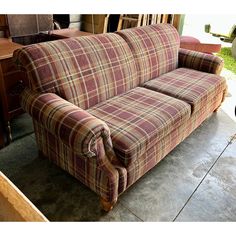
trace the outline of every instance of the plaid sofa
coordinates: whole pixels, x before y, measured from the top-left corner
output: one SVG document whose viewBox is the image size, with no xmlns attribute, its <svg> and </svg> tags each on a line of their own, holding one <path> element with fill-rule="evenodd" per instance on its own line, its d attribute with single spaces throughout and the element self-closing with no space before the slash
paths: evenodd
<svg viewBox="0 0 236 236">
<path fill-rule="evenodd" d="M 37 144 L 41 153 L 63 169 L 68 172 L 99 195 L 104 209 L 109 211 L 117 201 L 117 197 L 160 161 L 221 105 L 227 89 L 225 79 L 219 75 L 224 62 L 216 56 L 180 49 L 180 42 L 178 34 L 174 27 L 168 24 L 159 24 L 143 27 L 128 29 L 113 33 L 66 39 L 27 46 L 14 52 L 14 59 L 18 66 L 27 73 L 29 80 L 29 87 L 24 90 L 21 97 L 22 107 L 32 116 L 33 120 Z"/>
</svg>

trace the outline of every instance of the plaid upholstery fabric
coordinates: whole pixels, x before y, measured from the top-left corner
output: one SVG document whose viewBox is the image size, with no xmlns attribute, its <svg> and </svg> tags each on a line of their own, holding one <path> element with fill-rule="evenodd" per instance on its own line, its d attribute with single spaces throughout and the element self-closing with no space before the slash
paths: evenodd
<svg viewBox="0 0 236 236">
<path fill-rule="evenodd" d="M 179 41 L 178 35 L 172 26 L 163 24 L 133 29 L 119 32 L 127 41 L 129 45 L 118 35 L 114 34 L 98 35 L 81 38 L 74 38 L 29 46 L 15 52 L 14 59 L 27 71 L 30 81 L 31 90 L 26 89 L 22 96 L 22 106 L 33 117 L 36 139 L 40 151 L 51 160 L 86 185 L 104 199 L 111 202 L 115 202 L 119 194 L 123 192 L 145 173 L 153 167 L 180 142 L 186 137 L 214 110 L 219 106 L 222 100 L 221 94 L 209 98 L 204 106 L 200 106 L 198 111 L 191 115 L 191 108 L 188 103 L 145 88 L 135 87 L 150 79 L 175 69 L 177 64 Z"/>
<path fill-rule="evenodd" d="M 141 177 L 152 168 L 165 157 L 168 158 L 167 154 L 172 150 L 183 140 L 195 129 L 218 107 L 220 106 L 221 102 L 221 96 L 219 96 L 206 103 L 202 109 L 198 111 L 190 117 L 187 121 L 182 124 L 177 128 L 175 128 L 172 132 L 165 136 L 157 143 L 150 148 L 131 165 L 127 167 L 127 188 L 129 187 Z M 188 155 L 188 153 L 185 154 Z"/>
<path fill-rule="evenodd" d="M 31 89 L 43 92 L 50 92 L 58 94 L 61 97 L 83 109 L 86 109 L 110 98 L 125 92 L 137 86 L 138 82 L 137 71 L 134 59 L 130 49 L 124 40 L 119 36 L 115 34 L 102 34 L 76 38 L 72 38 L 44 43 L 31 45 L 18 50 L 14 54 L 15 61 L 27 71 Z"/>
<path fill-rule="evenodd" d="M 213 55 L 199 52 L 189 50 L 180 48 L 179 51 L 179 62 L 178 67 L 184 67 L 201 71 L 215 74 L 219 75 L 224 65 L 224 63 L 223 59 Z"/>
<path fill-rule="evenodd" d="M 33 118 L 35 120 L 39 122 L 50 132 L 55 135 L 66 145 L 70 148 L 76 153 L 82 157 L 94 157 L 98 155 L 96 147 L 97 143 L 96 143 L 99 138 L 103 139 L 105 150 L 106 148 L 106 154 L 113 159 L 114 154 L 110 137 L 110 132 L 108 127 L 104 122 L 85 111 L 68 102 L 56 95 L 51 93 L 45 93 L 40 95 L 36 92 L 34 93 L 26 88 L 23 93 L 21 102 L 22 106 Z"/>
<path fill-rule="evenodd" d="M 98 156 L 93 158 L 84 158 L 79 155 L 71 148 L 59 139 L 58 136 L 53 134 L 46 129 L 40 122 L 34 120 L 34 126 L 36 139 L 39 150 L 51 161 L 69 173 L 91 189 L 104 199 L 112 202 L 117 200 L 118 194 L 126 189 L 127 181 L 127 172 L 125 168 L 118 168 L 120 167 L 110 163 L 110 162 L 103 151 L 103 144 L 100 138 L 97 143 L 97 148 L 99 151 Z"/>
<path fill-rule="evenodd" d="M 177 68 L 178 60 L 178 52 L 180 44 L 180 41 L 178 33 L 175 28 L 171 25 L 167 24 L 156 24 L 158 25 L 153 25 L 135 28 L 122 30 L 117 32 L 120 36 L 124 38 L 130 47 L 133 53 L 137 63 L 138 71 L 140 79 L 140 84 L 143 84 L 144 82 L 157 77 L 163 74 L 173 70 Z"/>
<path fill-rule="evenodd" d="M 163 93 L 176 98 L 184 101 L 190 104 L 192 108 L 192 112 L 196 112 L 207 104 L 210 99 L 216 98 L 223 95 L 223 92 L 226 88 L 226 82 L 224 78 L 217 75 L 207 73 L 185 68 L 180 68 L 165 74 L 157 78 L 152 80 L 145 83 L 144 87 Z"/>
<path fill-rule="evenodd" d="M 33 92 L 26 88 L 22 94 L 22 107 L 33 117 L 34 129 L 39 150 L 52 161 L 63 169 L 67 171 L 105 199 L 112 202 L 117 200 L 118 194 L 126 189 L 127 181 L 127 174 L 126 169 L 120 168 L 120 164 L 115 155 L 112 146 L 109 129 L 105 123 L 85 111 L 66 101 L 54 94 L 50 93 L 39 94 L 38 92 Z"/>
<path fill-rule="evenodd" d="M 189 119 L 191 110 L 189 105 L 186 103 L 168 96 L 144 88 L 138 87 L 124 94 L 97 105 L 87 111 L 91 114 L 106 122 L 111 132 L 111 137 L 114 149 L 117 157 L 126 166 L 128 166 L 146 152 L 151 146 L 155 146 L 157 142 L 169 133 L 175 128 Z"/>
<path fill-rule="evenodd" d="M 221 101 L 220 96 L 218 98 L 211 101 L 204 107 L 193 115 L 186 121 L 178 127 L 171 131 L 168 135 L 164 136 L 161 140 L 151 147 L 133 163 L 127 167 L 118 164 L 116 165 L 111 165 L 107 158 L 101 158 L 105 156 L 100 154 L 101 159 L 98 163 L 99 158 L 82 158 L 72 151 L 73 150 L 59 140 L 58 136 L 54 135 L 48 131 L 38 122 L 34 119 L 34 124 L 36 139 L 39 148 L 43 153 L 47 157 L 56 164 L 76 178 L 98 194 L 102 198 L 112 202 L 117 199 L 118 195 L 125 191 L 130 186 L 152 168 L 161 160 L 177 145 L 193 131 L 197 127 L 220 105 Z"/>
</svg>

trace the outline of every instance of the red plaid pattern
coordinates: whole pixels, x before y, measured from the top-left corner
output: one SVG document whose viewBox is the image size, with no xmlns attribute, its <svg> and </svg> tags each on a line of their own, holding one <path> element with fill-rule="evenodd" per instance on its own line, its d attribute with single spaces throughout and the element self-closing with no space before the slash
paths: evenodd
<svg viewBox="0 0 236 236">
<path fill-rule="evenodd" d="M 199 52 L 189 50 L 180 48 L 179 51 L 179 62 L 178 67 L 186 67 L 192 69 L 194 69 L 200 71 L 211 73 L 219 75 L 224 65 L 224 63 L 223 59 L 213 55 Z"/>
<path fill-rule="evenodd" d="M 55 93 L 70 102 L 84 109 L 86 109 L 110 98 L 125 92 L 137 86 L 138 82 L 137 71 L 134 59 L 130 49 L 124 40 L 119 36 L 115 34 L 104 34 L 91 36 L 67 39 L 32 45 L 18 50 L 14 53 L 14 57 L 17 63 L 26 70 L 29 78 L 31 89 L 43 92 L 50 92 Z"/>
<path fill-rule="evenodd" d="M 104 145 L 101 139 L 98 139 L 96 143 L 97 149 L 99 152 L 97 157 L 91 158 L 84 158 L 79 155 L 71 148 L 59 139 L 57 135 L 53 134 L 46 129 L 39 121 L 33 120 L 34 124 L 35 134 L 38 147 L 41 152 L 54 163 L 69 173 L 91 189 L 104 199 L 112 202 L 117 200 L 118 194 L 126 189 L 127 183 L 127 172 L 125 168 L 120 168 L 114 164 L 109 161 L 104 152 Z"/>
<path fill-rule="evenodd" d="M 179 35 L 172 25 L 160 24 L 120 31 L 116 34 L 107 34 L 61 40 L 28 46 L 15 52 L 14 57 L 17 63 L 26 70 L 30 81 L 31 90 L 27 89 L 22 93 L 22 107 L 33 117 L 36 139 L 39 149 L 52 161 L 75 177 L 107 201 L 115 202 L 119 194 L 123 192 L 156 164 L 197 127 L 219 106 L 225 93 L 225 81 L 219 76 L 182 68 L 176 70 L 179 56 L 179 66 L 218 74 L 222 65 L 222 61 L 216 57 L 180 49 L 179 51 Z M 145 85 L 151 89 L 136 87 L 153 78 Z M 159 89 L 170 96 L 154 91 Z M 190 103 L 195 113 L 191 114 Z"/>
<path fill-rule="evenodd" d="M 36 138 L 39 150 L 46 156 L 56 164 L 67 171 L 105 199 L 112 202 L 117 199 L 119 193 L 125 190 L 127 183 L 127 173 L 125 169 L 120 168 L 120 164 L 115 155 L 113 149 L 109 129 L 105 123 L 99 119 L 93 116 L 86 111 L 68 102 L 54 94 L 50 93 L 39 94 L 38 92 L 33 92 L 26 88 L 22 95 L 22 99 L 21 103 L 23 108 L 31 115 L 33 119 Z"/>
<path fill-rule="evenodd" d="M 106 153 L 112 161 L 114 154 L 110 137 L 110 133 L 109 129 L 105 123 L 99 119 L 93 116 L 86 111 L 66 101 L 55 94 L 50 93 L 38 94 L 37 92 L 33 92 L 27 89 L 25 89 L 22 95 L 21 103 L 24 110 L 28 112 L 33 118 L 35 120 L 39 122 L 50 132 L 56 136 L 66 145 L 70 148 L 76 153 L 82 157 L 94 157 L 98 155 L 98 151 L 96 148 L 97 143 L 96 143 L 99 138 L 102 138 L 105 145 Z"/>
<path fill-rule="evenodd" d="M 109 161 L 100 153 L 98 158 L 101 157 L 99 166 L 97 157 L 95 158 L 83 158 L 74 153 L 74 151 L 62 142 L 57 136 L 52 134 L 48 131 L 38 122 L 34 119 L 35 134 L 39 149 L 52 161 L 66 171 L 76 178 L 105 199 L 112 202 L 117 199 L 118 195 L 125 191 L 130 186 L 152 168 L 161 160 L 176 146 L 207 118 L 221 103 L 220 95 L 218 98 L 208 102 L 204 108 L 200 110 L 193 115 L 186 121 L 178 127 L 173 129 L 169 134 L 165 136 L 154 145 L 151 147 L 133 163 L 127 167 L 125 167 L 120 164 L 115 164 L 111 165 Z"/>
<path fill-rule="evenodd" d="M 144 82 L 157 77 L 163 74 L 173 70 L 177 68 L 178 60 L 178 52 L 180 44 L 179 34 L 173 26 L 169 24 L 156 24 L 158 25 L 153 25 L 135 28 L 122 30 L 116 33 L 123 37 L 130 47 L 135 58 L 137 63 L 139 77 L 140 79 L 140 84 L 143 84 Z"/>
<path fill-rule="evenodd" d="M 220 106 L 221 102 L 221 96 L 219 96 L 205 104 L 205 106 L 190 117 L 187 121 L 182 124 L 177 128 L 175 128 L 172 132 L 165 136 L 157 143 L 150 148 L 131 165 L 127 167 L 127 188 L 130 186 L 151 169 L 159 162 L 172 150 L 182 141 L 208 117 L 216 108 Z"/>
<path fill-rule="evenodd" d="M 168 96 L 144 88 L 138 87 L 124 94 L 97 105 L 87 111 L 91 114 L 106 122 L 111 132 L 111 137 L 114 149 L 117 156 L 123 163 L 126 167 L 127 166 L 134 162 L 152 146 L 154 145 L 173 130 L 190 118 L 191 111 L 190 106 L 186 103 Z"/>
<path fill-rule="evenodd" d="M 165 74 L 157 78 L 150 81 L 146 82 L 144 86 L 149 89 L 160 92 L 184 101 L 190 104 L 192 108 L 192 112 L 195 112 L 202 108 L 211 100 L 221 95 L 222 98 L 223 94 L 223 91 L 226 90 L 226 82 L 224 78 L 220 76 L 207 73 L 190 69 L 184 68 L 180 68 Z"/>
</svg>

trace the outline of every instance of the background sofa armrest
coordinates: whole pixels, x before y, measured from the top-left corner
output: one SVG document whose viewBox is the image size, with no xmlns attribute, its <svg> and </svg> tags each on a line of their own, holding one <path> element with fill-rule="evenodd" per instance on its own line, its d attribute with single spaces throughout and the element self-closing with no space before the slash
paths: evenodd
<svg viewBox="0 0 236 236">
<path fill-rule="evenodd" d="M 213 55 L 199 52 L 189 50 L 180 48 L 179 51 L 179 58 L 178 67 L 184 67 L 210 73 L 219 75 L 224 65 L 224 63 L 223 59 Z"/>
<path fill-rule="evenodd" d="M 110 136 L 110 131 L 106 123 L 88 113 L 88 112 L 72 104 L 53 93 L 45 93 L 41 94 L 28 89 L 25 89 L 21 95 L 21 104 L 24 110 L 26 110 L 32 117 L 40 123 L 50 132 L 56 136 L 65 144 L 81 157 L 96 157 L 99 151 L 97 147 L 97 141 L 102 139 L 103 141 L 106 154 L 113 153 L 112 143 Z"/>
</svg>

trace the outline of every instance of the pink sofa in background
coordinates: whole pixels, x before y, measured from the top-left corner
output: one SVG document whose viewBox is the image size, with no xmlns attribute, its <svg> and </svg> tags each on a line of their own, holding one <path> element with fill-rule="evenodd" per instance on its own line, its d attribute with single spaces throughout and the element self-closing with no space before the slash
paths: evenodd
<svg viewBox="0 0 236 236">
<path fill-rule="evenodd" d="M 180 48 L 188 49 L 191 50 L 206 53 L 210 54 L 217 53 L 221 51 L 221 44 L 203 43 L 199 42 L 201 41 L 196 38 L 191 36 L 181 36 L 180 39 Z"/>
<path fill-rule="evenodd" d="M 153 25 L 123 30 L 118 32 L 66 39 L 31 45 L 15 51 L 14 58 L 18 66 L 27 73 L 30 82 L 28 87 L 22 94 L 22 107 L 32 116 L 37 144 L 41 153 L 99 195 L 104 210 L 109 211 L 117 201 L 118 197 L 122 193 L 159 162 L 220 106 L 224 98 L 226 90 L 226 81 L 219 75 L 224 63 L 220 58 L 212 55 L 181 49 L 179 34 L 173 26 L 168 24 Z"/>
</svg>

